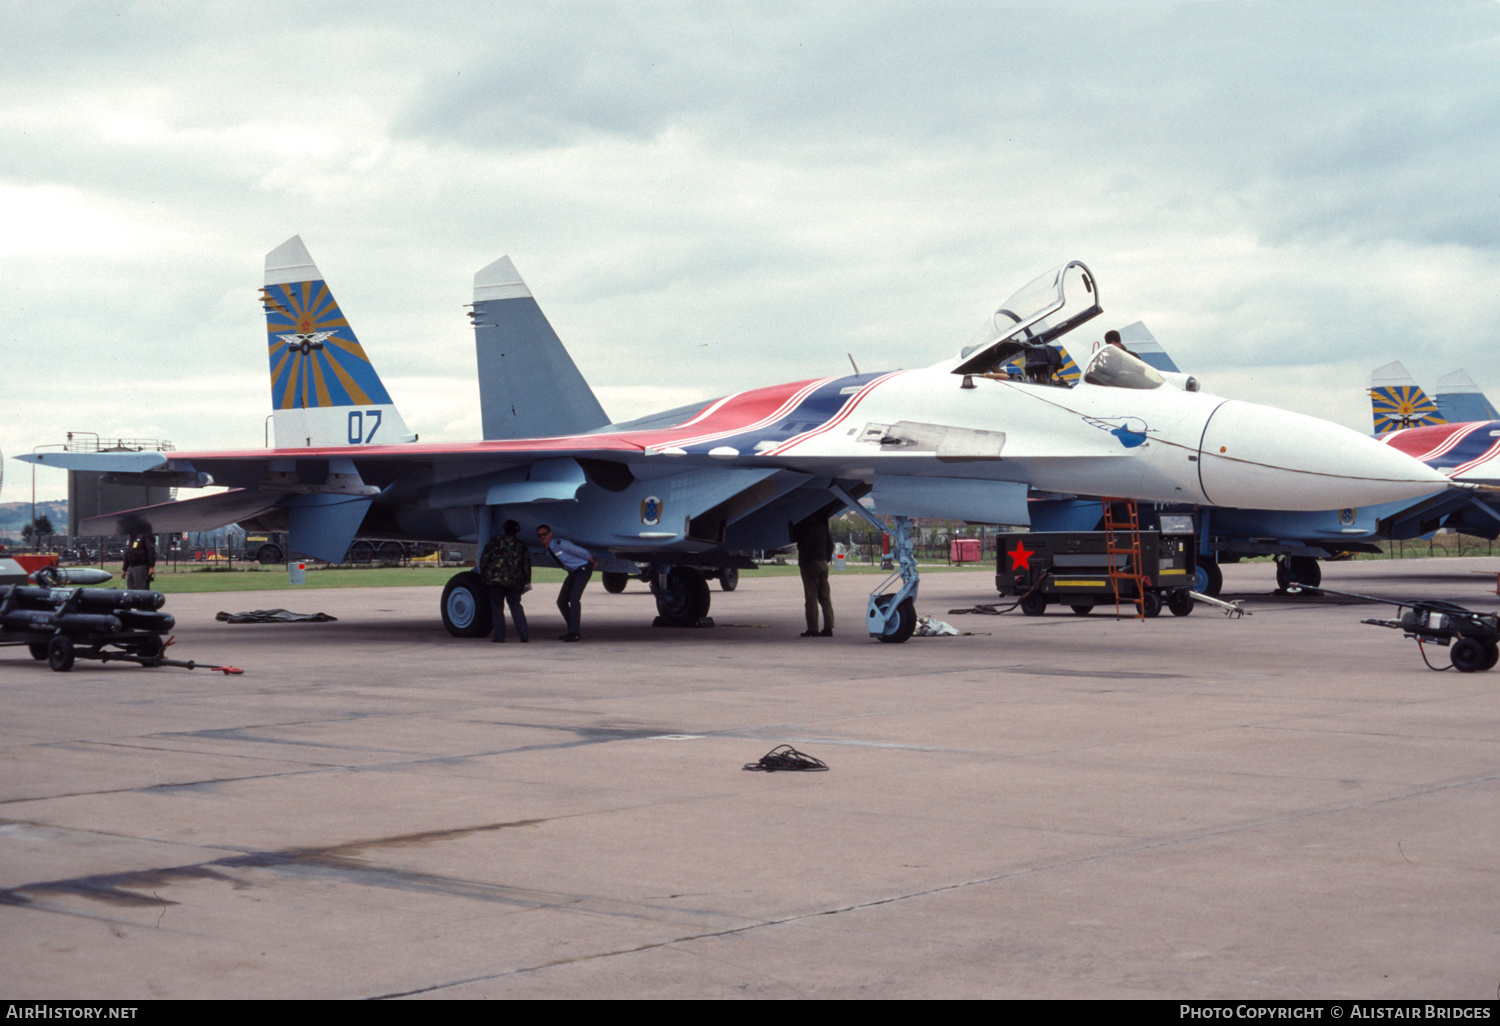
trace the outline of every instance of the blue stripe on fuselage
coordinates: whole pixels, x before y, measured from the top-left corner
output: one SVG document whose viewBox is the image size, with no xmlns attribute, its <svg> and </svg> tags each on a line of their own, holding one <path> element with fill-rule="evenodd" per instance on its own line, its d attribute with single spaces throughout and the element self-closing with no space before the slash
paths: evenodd
<svg viewBox="0 0 1500 1026">
<path fill-rule="evenodd" d="M 1453 449 L 1442 455 L 1425 461 L 1428 466 L 1441 471 L 1450 469 L 1468 462 L 1481 456 L 1500 441 L 1500 421 L 1491 421 L 1467 434 Z"/>
<path fill-rule="evenodd" d="M 764 441 L 780 444 L 799 434 L 816 429 L 838 414 L 857 392 L 857 389 L 882 376 L 887 372 L 843 376 L 816 388 L 778 422 L 752 431 L 748 431 L 685 447 L 689 453 L 706 453 L 715 448 L 728 447 L 737 449 L 744 453 L 751 453 L 756 445 Z M 844 389 L 853 389 L 844 395 Z"/>
</svg>

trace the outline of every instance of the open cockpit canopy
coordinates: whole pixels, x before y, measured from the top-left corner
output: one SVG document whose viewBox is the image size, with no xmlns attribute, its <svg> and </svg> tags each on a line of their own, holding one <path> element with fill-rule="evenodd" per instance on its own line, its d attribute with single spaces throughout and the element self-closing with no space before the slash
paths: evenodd
<svg viewBox="0 0 1500 1026">
<path fill-rule="evenodd" d="M 1102 312 L 1095 281 L 1089 269 L 1080 261 L 1071 261 L 1037 278 L 1005 301 L 987 323 L 975 341 L 961 351 L 961 363 L 953 371 L 958 374 L 984 373 L 997 368 L 1020 352 L 1051 343 Z"/>
</svg>

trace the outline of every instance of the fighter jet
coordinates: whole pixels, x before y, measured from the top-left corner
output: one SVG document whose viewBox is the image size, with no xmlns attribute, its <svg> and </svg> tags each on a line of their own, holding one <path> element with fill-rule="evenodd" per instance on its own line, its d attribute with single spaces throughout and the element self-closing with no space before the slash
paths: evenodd
<svg viewBox="0 0 1500 1026">
<path fill-rule="evenodd" d="M 898 518 L 924 516 L 1026 526 L 1029 490 L 1199 504 L 1316 510 L 1408 499 L 1448 486 L 1448 479 L 1396 449 L 1319 419 L 1203 393 L 1189 375 L 1159 370 L 1123 350 L 1080 342 L 1072 332 L 1104 312 L 1095 275 L 1078 260 L 1047 271 L 1004 302 L 959 353 L 920 369 L 821 377 L 747 390 L 625 423 L 611 423 L 508 258 L 503 257 L 475 274 L 473 311 L 485 440 L 424 443 L 408 432 L 302 241 L 295 237 L 267 255 L 264 297 L 273 388 L 275 448 L 154 453 L 35 453 L 20 459 L 78 470 L 99 470 L 177 486 L 225 485 L 229 491 L 85 521 L 84 534 L 202 530 L 236 521 L 250 528 L 287 531 L 293 551 L 338 561 L 356 536 L 484 543 L 505 519 L 515 518 L 529 537 L 539 523 L 591 550 L 606 572 L 649 572 L 661 624 L 704 623 L 710 600 L 702 569 L 754 567 L 749 554 L 786 545 L 791 524 L 872 501 L 875 511 Z M 445 626 L 455 635 L 482 636 L 490 624 L 487 595 L 474 572 L 450 579 L 439 606 Z M 914 624 L 914 579 L 867 619 L 880 640 L 905 640 Z M 1051 372 L 1013 376 L 1006 363 L 1055 369 L 1065 336 L 1084 370 L 1074 385 Z"/>
</svg>

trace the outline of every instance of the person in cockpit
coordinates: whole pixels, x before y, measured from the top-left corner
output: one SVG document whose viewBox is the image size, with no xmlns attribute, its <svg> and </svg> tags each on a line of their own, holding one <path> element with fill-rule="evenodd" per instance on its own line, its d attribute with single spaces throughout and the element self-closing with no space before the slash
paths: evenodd
<svg viewBox="0 0 1500 1026">
<path fill-rule="evenodd" d="M 1127 353 L 1131 353 L 1123 344 L 1120 334 L 1117 330 L 1112 329 L 1107 331 L 1104 337 L 1104 344 L 1118 348 Z"/>
</svg>

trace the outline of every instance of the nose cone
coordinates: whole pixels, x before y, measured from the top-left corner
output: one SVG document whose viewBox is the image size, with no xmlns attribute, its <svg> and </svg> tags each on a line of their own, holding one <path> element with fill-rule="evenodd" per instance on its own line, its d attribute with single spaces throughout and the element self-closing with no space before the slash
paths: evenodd
<svg viewBox="0 0 1500 1026">
<path fill-rule="evenodd" d="M 1420 497 L 1449 487 L 1448 479 L 1419 461 L 1350 429 L 1308 416 L 1233 400 L 1224 402 L 1211 415 L 1202 438 L 1198 463 L 1201 486 L 1209 502 L 1217 506 L 1285 510 L 1326 510 L 1372 505 Z"/>
</svg>

